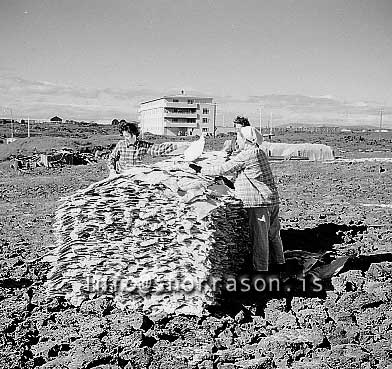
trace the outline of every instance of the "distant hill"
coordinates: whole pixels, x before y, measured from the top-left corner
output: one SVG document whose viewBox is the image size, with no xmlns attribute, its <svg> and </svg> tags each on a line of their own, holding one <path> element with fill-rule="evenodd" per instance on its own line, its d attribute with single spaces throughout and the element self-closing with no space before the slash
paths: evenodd
<svg viewBox="0 0 392 369">
<path fill-rule="evenodd" d="M 379 129 L 379 126 L 369 125 L 348 125 L 338 124 L 328 123 L 322 124 L 300 123 L 291 123 L 289 124 L 284 124 L 276 126 L 277 128 L 294 127 L 292 128 L 305 127 L 338 127 L 342 129 L 349 129 L 354 131 L 371 130 L 375 130 Z M 383 129 L 390 129 L 388 130 L 392 129 L 388 127 L 383 127 Z"/>
<path fill-rule="evenodd" d="M 373 131 L 379 129 L 379 127 L 378 126 L 366 125 L 355 125 L 351 126 L 345 125 L 347 126 L 341 126 L 341 128 L 344 128 L 357 131 L 366 130 L 371 130 Z M 385 129 L 390 129 L 388 128 L 382 128 Z"/>
</svg>

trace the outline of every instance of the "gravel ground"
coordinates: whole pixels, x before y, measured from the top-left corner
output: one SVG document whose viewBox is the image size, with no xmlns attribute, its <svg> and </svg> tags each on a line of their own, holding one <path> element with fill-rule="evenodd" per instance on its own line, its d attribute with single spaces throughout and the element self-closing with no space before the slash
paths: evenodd
<svg viewBox="0 0 392 369">
<path fill-rule="evenodd" d="M 107 173 L 104 164 L 47 169 L 39 168 L 29 174 L 16 174 L 8 169 L 6 162 L 0 165 L 0 368 L 190 368 L 356 368 L 392 368 L 392 253 L 391 208 L 384 205 L 391 205 L 392 163 L 357 162 L 329 163 L 314 163 L 298 161 L 272 163 L 281 195 L 282 238 L 286 249 L 301 249 L 313 252 L 335 250 L 338 255 L 351 255 L 351 260 L 339 276 L 333 278 L 323 295 L 318 297 L 295 294 L 275 297 L 262 294 L 242 305 L 230 304 L 230 309 L 217 309 L 209 316 L 198 318 L 189 316 L 165 317 L 156 321 L 137 313 L 126 313 L 115 308 L 109 299 L 101 298 L 83 303 L 81 307 L 75 308 L 62 301 L 46 299 L 43 285 L 49 266 L 37 260 L 54 240 L 52 229 L 53 219 L 58 199 L 105 177 Z"/>
</svg>

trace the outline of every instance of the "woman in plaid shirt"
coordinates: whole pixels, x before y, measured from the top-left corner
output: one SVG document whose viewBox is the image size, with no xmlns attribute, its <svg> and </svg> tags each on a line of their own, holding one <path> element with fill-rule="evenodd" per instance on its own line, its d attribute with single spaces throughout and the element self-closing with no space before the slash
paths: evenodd
<svg viewBox="0 0 392 369">
<path fill-rule="evenodd" d="M 219 176 L 230 173 L 236 174 L 235 187 L 235 196 L 242 201 L 248 213 L 250 230 L 250 234 L 253 246 L 252 254 L 253 260 L 253 267 L 255 271 L 268 271 L 270 269 L 270 264 L 284 264 L 283 246 L 280 234 L 279 209 L 279 197 L 267 156 L 259 146 L 258 142 L 259 138 L 255 132 L 255 128 L 250 126 L 242 126 L 237 133 L 237 144 L 240 152 L 235 156 L 221 165 L 205 167 L 202 168 L 190 163 L 190 167 L 204 175 Z"/>
<path fill-rule="evenodd" d="M 145 155 L 160 156 L 172 152 L 177 148 L 175 144 L 171 143 L 154 144 L 146 141 L 139 140 L 139 131 L 136 123 L 126 123 L 120 125 L 120 132 L 124 139 L 118 142 L 109 157 L 109 164 L 110 176 L 123 172 L 133 167 L 142 163 L 142 159 Z"/>
</svg>

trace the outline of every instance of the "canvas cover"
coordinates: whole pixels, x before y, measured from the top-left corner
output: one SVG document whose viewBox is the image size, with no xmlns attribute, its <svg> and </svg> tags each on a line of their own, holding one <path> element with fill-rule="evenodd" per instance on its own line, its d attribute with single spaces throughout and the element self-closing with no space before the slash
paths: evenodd
<svg viewBox="0 0 392 369">
<path fill-rule="evenodd" d="M 323 161 L 334 160 L 333 150 L 330 146 L 323 144 L 319 144 L 303 143 L 299 144 L 277 143 L 273 143 L 264 141 L 261 146 L 264 152 L 269 156 L 281 156 L 287 159 L 294 156 L 306 157 L 312 161 Z"/>
</svg>

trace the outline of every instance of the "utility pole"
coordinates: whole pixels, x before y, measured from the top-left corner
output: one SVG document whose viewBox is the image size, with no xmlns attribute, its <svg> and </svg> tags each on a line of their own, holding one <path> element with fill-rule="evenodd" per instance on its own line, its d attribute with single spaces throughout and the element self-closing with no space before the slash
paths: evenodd
<svg viewBox="0 0 392 369">
<path fill-rule="evenodd" d="M 383 119 L 383 110 L 381 107 L 380 114 L 379 130 L 379 139 L 381 142 L 381 134 Z"/>
<path fill-rule="evenodd" d="M 270 112 L 270 134 L 272 137 L 272 125 L 273 127 L 272 118 L 273 114 L 274 113 Z"/>
<path fill-rule="evenodd" d="M 259 128 L 261 134 L 262 132 L 262 107 L 260 107 L 259 110 Z"/>
<path fill-rule="evenodd" d="M 10 107 L 11 119 L 11 139 L 15 138 L 14 137 L 14 132 L 13 117 L 13 113 L 11 108 Z"/>
<path fill-rule="evenodd" d="M 270 128 L 270 119 L 271 118 L 267 119 L 266 127 L 266 131 L 268 132 Z"/>
<path fill-rule="evenodd" d="M 27 119 L 28 136 L 29 139 L 30 137 L 30 125 L 29 116 Z"/>
<path fill-rule="evenodd" d="M 218 104 L 214 103 L 214 110 L 213 125 L 213 136 L 215 139 L 216 135 L 216 119 L 217 105 Z"/>
</svg>

